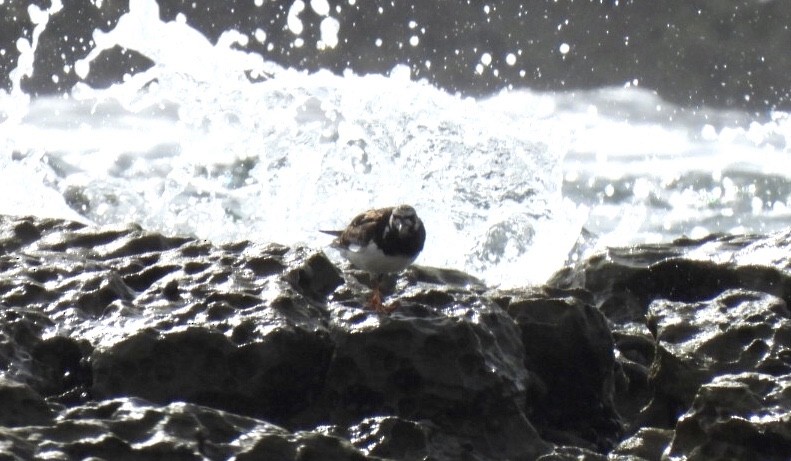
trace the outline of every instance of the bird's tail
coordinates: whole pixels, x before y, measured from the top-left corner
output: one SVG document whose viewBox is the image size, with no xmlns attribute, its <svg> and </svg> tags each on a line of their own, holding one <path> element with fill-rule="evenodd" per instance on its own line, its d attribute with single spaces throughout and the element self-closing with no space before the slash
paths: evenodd
<svg viewBox="0 0 791 461">
<path fill-rule="evenodd" d="M 323 233 L 337 237 L 339 237 L 342 235 L 343 231 L 335 230 L 319 230 L 319 232 Z"/>
</svg>

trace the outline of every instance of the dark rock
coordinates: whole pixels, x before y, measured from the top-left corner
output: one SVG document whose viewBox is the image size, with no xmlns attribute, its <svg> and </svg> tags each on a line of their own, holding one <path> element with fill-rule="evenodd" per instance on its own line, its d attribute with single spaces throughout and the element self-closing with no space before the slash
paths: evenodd
<svg viewBox="0 0 791 461">
<path fill-rule="evenodd" d="M 672 430 L 647 427 L 639 429 L 635 434 L 621 442 L 610 454 L 610 459 L 624 460 L 628 459 L 634 461 L 642 460 L 649 461 L 661 461 L 664 452 L 671 442 L 673 435 Z"/>
<path fill-rule="evenodd" d="M 360 450 L 410 458 L 415 452 L 452 459 L 532 458 L 552 450 L 526 418 L 526 390 L 532 386 L 518 326 L 500 305 L 484 294 L 485 288 L 473 278 L 457 272 L 422 267 L 390 279 L 388 296 L 401 305 L 391 316 L 382 316 L 364 306 L 369 289 L 355 272 L 341 273 L 320 251 L 244 242 L 216 247 L 207 242 L 160 236 L 134 228 L 91 228 L 33 221 L 42 238 L 25 243 L 17 257 L 7 258 L 2 268 L 7 289 L 0 291 L 0 303 L 17 303 L 3 312 L 11 321 L 2 326 L 8 340 L 3 367 L 68 410 L 134 397 L 165 405 L 187 402 L 273 422 L 293 431 L 291 442 L 264 439 L 237 452 L 252 459 L 272 450 L 291 460 L 296 453 L 321 452 L 334 445 L 342 457 L 348 454 L 338 440 L 323 438 L 320 428 L 330 424 L 346 440 L 363 440 L 362 428 L 378 435 L 378 445 L 359 446 Z M 105 456 L 114 450 L 121 458 L 137 451 L 126 439 L 113 434 L 101 444 L 89 445 L 78 456 Z M 192 447 L 175 453 L 190 460 Z M 349 460 L 360 454 L 352 449 Z"/>
<path fill-rule="evenodd" d="M 669 244 L 641 245 L 626 249 L 609 249 L 557 273 L 550 284 L 560 288 L 584 288 L 591 292 L 593 301 L 610 320 L 616 342 L 618 369 L 615 401 L 626 423 L 627 434 L 632 434 L 645 426 L 667 429 L 673 428 L 680 415 L 687 411 L 701 388 L 717 376 L 745 372 L 761 372 L 769 376 L 784 376 L 791 366 L 787 346 L 791 341 L 791 316 L 787 307 L 791 294 L 791 230 L 785 230 L 766 237 L 713 235 L 699 240 L 681 239 Z"/>
<path fill-rule="evenodd" d="M 373 415 L 390 415 L 412 421 L 430 420 L 446 438 L 449 434 L 463 441 L 471 453 L 480 453 L 481 458 L 535 457 L 549 448 L 540 438 L 524 415 L 525 393 L 529 385 L 529 376 L 524 366 L 524 353 L 518 329 L 511 318 L 491 300 L 464 290 L 436 287 L 431 289 L 444 291 L 446 296 L 421 298 L 438 300 L 436 305 L 417 304 L 410 300 L 416 294 L 429 288 L 418 284 L 409 288 L 400 296 L 401 306 L 388 317 L 341 306 L 332 306 L 332 333 L 335 347 L 319 407 L 336 424 L 349 425 Z"/>
<path fill-rule="evenodd" d="M 48 372 L 41 376 L 36 375 L 37 370 L 31 368 L 31 361 L 32 351 L 41 343 L 44 332 L 55 323 L 45 314 L 37 310 L 24 307 L 9 306 L 0 300 L 0 366 L 6 377 L 36 387 L 50 387 L 50 376 Z M 14 290 L 6 291 L 0 287 L 0 292 L 5 292 L 13 296 Z"/>
<path fill-rule="evenodd" d="M 416 422 L 390 416 L 384 417 L 367 418 L 343 431 L 343 437 L 349 440 L 357 447 L 366 450 L 368 454 L 384 458 L 397 459 L 420 459 L 433 458 L 442 459 L 459 458 L 465 450 L 456 445 L 450 446 L 437 443 L 431 438 L 440 432 L 435 426 L 427 422 Z"/>
<path fill-rule="evenodd" d="M 98 348 L 92 357 L 94 378 L 93 395 L 98 398 L 132 395 L 160 403 L 184 400 L 286 424 L 317 399 L 332 350 L 328 335 L 315 334 L 295 329 L 277 328 L 260 337 L 248 336 L 243 344 L 237 344 L 222 332 L 194 327 L 161 333 L 150 330 L 141 331 L 109 347 Z"/>
<path fill-rule="evenodd" d="M 772 376 L 760 373 L 742 373 L 719 376 L 700 388 L 690 409 L 679 419 L 668 454 L 670 458 L 683 457 L 691 461 L 718 459 L 750 459 L 772 461 L 788 460 L 791 452 L 791 427 L 788 423 L 791 418 L 791 375 Z"/>
<path fill-rule="evenodd" d="M 242 450 L 234 459 L 241 461 L 255 461 L 265 459 L 279 460 L 318 461 L 364 461 L 370 459 L 352 447 L 348 442 L 338 438 L 330 437 L 321 434 L 300 432 L 291 437 L 261 437 L 256 440 L 254 445 L 248 449 Z"/>
<path fill-rule="evenodd" d="M 415 282 L 419 282 L 437 285 L 450 285 L 470 289 L 486 289 L 485 284 L 480 280 L 466 273 L 457 270 L 413 265 L 410 267 L 408 276 Z"/>
<path fill-rule="evenodd" d="M 3 228 L 3 232 L 0 235 L 0 250 L 3 254 L 13 252 L 24 246 L 41 238 L 43 232 L 48 223 L 33 217 L 15 217 L 0 215 L 0 224 Z"/>
<path fill-rule="evenodd" d="M 561 445 L 572 444 L 603 452 L 611 448 L 621 436 L 621 424 L 613 403 L 615 376 L 614 342 L 605 318 L 598 310 L 574 297 L 550 297 L 538 292 L 530 298 L 521 293 L 511 298 L 506 309 L 519 325 L 525 350 L 525 367 L 541 379 L 541 391 L 529 402 L 531 421 L 536 424 L 544 438 Z"/>
<path fill-rule="evenodd" d="M 87 362 L 87 358 L 92 349 L 87 341 L 79 342 L 72 338 L 64 336 L 53 336 L 40 341 L 31 350 L 31 373 L 37 377 L 35 384 L 38 391 L 44 396 L 61 396 L 68 397 L 75 392 L 85 392 L 92 384 L 92 372 Z"/>
<path fill-rule="evenodd" d="M 614 401 L 617 411 L 623 418 L 626 433 L 631 433 L 643 423 L 636 425 L 634 423 L 644 407 L 653 399 L 653 391 L 649 386 L 649 380 L 650 368 L 655 356 L 655 341 L 645 328 L 635 325 L 618 327 L 613 333 L 617 353 L 615 377 L 616 381 Z"/>
<path fill-rule="evenodd" d="M 135 232 L 120 239 L 107 248 L 103 258 L 113 258 L 140 255 L 142 253 L 163 251 L 177 248 L 183 244 L 191 240 L 183 237 L 167 237 L 153 233 L 139 233 Z"/>
<path fill-rule="evenodd" d="M 269 256 L 262 256 L 260 257 L 251 258 L 247 263 L 247 267 L 254 272 L 257 276 L 264 277 L 282 272 L 286 267 L 280 258 Z"/>
<path fill-rule="evenodd" d="M 547 284 L 559 288 L 584 288 L 594 294 L 594 304 L 600 307 L 610 320 L 616 322 L 643 322 L 649 304 L 656 299 L 689 302 L 708 300 L 729 288 L 743 288 L 772 294 L 788 301 L 791 297 L 791 228 L 767 237 L 716 235 L 697 240 L 681 239 L 669 244 L 638 245 L 628 248 L 611 248 L 560 271 Z"/>
<path fill-rule="evenodd" d="M 583 448 L 575 447 L 556 447 L 552 452 L 538 457 L 535 461 L 604 461 L 608 459 L 606 456 Z"/>
<path fill-rule="evenodd" d="M 4 430 L 0 437 L 4 452 L 17 453 L 20 459 L 40 459 L 44 456 L 50 459 L 100 459 L 127 460 L 140 459 L 183 460 L 228 459 L 235 455 L 239 459 L 308 460 L 361 460 L 366 458 L 348 443 L 338 438 L 322 434 L 294 433 L 262 421 L 188 403 L 175 403 L 165 406 L 153 405 L 139 399 L 121 398 L 80 405 L 63 411 L 58 419 L 48 424 Z"/>
<path fill-rule="evenodd" d="M 154 283 L 167 275 L 176 271 L 181 268 L 174 264 L 158 264 L 146 268 L 123 278 L 123 281 L 128 287 L 137 292 L 143 291 L 151 287 Z"/>
<path fill-rule="evenodd" d="M 0 240 L 6 245 L 0 260 L 0 395 L 2 402 L 0 444 L 13 459 L 59 458 L 150 459 L 282 459 L 599 460 L 610 450 L 609 459 L 659 460 L 672 435 L 671 457 L 742 457 L 751 450 L 772 461 L 788 447 L 786 390 L 791 372 L 791 314 L 786 306 L 791 292 L 791 230 L 766 237 L 716 237 L 608 251 L 557 274 L 552 286 L 492 291 L 471 276 L 450 270 L 416 266 L 384 281 L 387 302 L 399 306 L 388 316 L 367 309 L 370 275 L 357 271 L 336 269 L 321 251 L 245 241 L 216 246 L 207 241 L 161 236 L 132 226 L 96 228 L 57 220 L 0 217 Z"/>
<path fill-rule="evenodd" d="M 709 382 L 716 376 L 728 373 L 759 372 L 777 376 L 791 373 L 791 355 L 788 348 L 791 343 L 791 313 L 784 301 L 771 295 L 743 290 L 729 290 L 710 301 L 695 303 L 656 301 L 650 306 L 648 322 L 657 339 L 657 353 L 652 369 L 651 384 L 655 391 L 655 400 L 651 405 L 683 412 L 688 408 L 701 385 Z M 669 414 L 665 425 L 670 426 L 675 423 L 679 414 Z"/>
<path fill-rule="evenodd" d="M 48 406 L 42 397 L 30 387 L 24 384 L 16 382 L 0 376 L 0 410 L 0 426 L 7 427 L 14 427 L 28 425 L 43 425 L 49 423 L 54 417 L 54 413 Z"/>
<path fill-rule="evenodd" d="M 311 298 L 319 300 L 323 300 L 344 282 L 339 271 L 329 260 L 323 253 L 309 253 L 306 249 L 299 248 L 289 253 L 286 259 L 291 261 L 300 260 L 299 266 L 285 274 L 285 279 L 289 281 L 295 289 L 299 290 L 303 294 Z"/>
<path fill-rule="evenodd" d="M 98 232 L 94 229 L 90 228 L 79 228 L 72 231 L 68 231 L 50 236 L 50 238 L 39 244 L 39 248 L 57 251 L 64 251 L 73 248 L 82 248 L 89 249 L 102 246 L 114 242 L 121 237 L 133 232 L 142 230 L 139 226 L 130 226 L 119 228 L 106 228 Z"/>
<path fill-rule="evenodd" d="M 377 458 L 411 460 L 417 459 L 446 460 L 466 460 L 473 461 L 493 459 L 476 449 L 475 441 L 469 441 L 464 438 L 453 436 L 428 420 L 414 421 L 392 416 L 369 417 L 356 424 L 346 427 L 333 426 L 325 429 L 328 433 L 350 440 L 354 446 Z M 535 455 L 529 454 L 522 457 L 515 457 L 512 459 L 534 459 Z"/>
</svg>

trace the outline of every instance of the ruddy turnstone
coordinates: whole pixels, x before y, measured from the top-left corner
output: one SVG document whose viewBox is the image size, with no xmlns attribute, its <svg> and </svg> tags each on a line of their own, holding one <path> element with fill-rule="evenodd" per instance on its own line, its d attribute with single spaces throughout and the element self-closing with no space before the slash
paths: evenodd
<svg viewBox="0 0 791 461">
<path fill-rule="evenodd" d="M 379 286 L 384 274 L 400 272 L 412 263 L 423 249 L 426 236 L 425 228 L 413 207 L 408 205 L 368 210 L 356 216 L 343 231 L 320 231 L 337 237 L 332 244 L 352 265 L 372 274 L 374 281 L 373 291 L 370 303 L 372 308 L 379 312 L 388 313 L 398 306 L 387 307 L 383 305 Z"/>
</svg>

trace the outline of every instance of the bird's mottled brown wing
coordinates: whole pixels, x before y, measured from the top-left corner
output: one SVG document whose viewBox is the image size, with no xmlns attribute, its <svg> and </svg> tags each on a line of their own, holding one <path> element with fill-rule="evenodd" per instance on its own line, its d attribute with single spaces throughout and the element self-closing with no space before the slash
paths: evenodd
<svg viewBox="0 0 791 461">
<path fill-rule="evenodd" d="M 386 225 L 394 207 L 387 208 L 375 209 L 369 210 L 360 214 L 355 217 L 339 237 L 336 242 L 342 246 L 348 248 L 351 246 L 366 246 L 377 232 Z"/>
</svg>

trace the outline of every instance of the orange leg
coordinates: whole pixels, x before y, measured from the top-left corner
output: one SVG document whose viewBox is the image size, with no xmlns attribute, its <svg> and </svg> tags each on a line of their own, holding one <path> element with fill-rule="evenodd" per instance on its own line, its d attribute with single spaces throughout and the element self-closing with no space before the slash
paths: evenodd
<svg viewBox="0 0 791 461">
<path fill-rule="evenodd" d="M 376 282 L 372 292 L 371 297 L 369 301 L 369 306 L 374 310 L 381 313 L 384 312 L 384 306 L 382 302 L 381 292 L 380 291 L 378 282 Z"/>
<path fill-rule="evenodd" d="M 380 288 L 381 280 L 382 282 L 383 275 L 379 275 L 375 277 L 373 285 L 371 298 L 369 301 L 369 307 L 379 313 L 388 314 L 400 306 L 397 301 L 389 305 L 384 305 L 382 299 Z"/>
</svg>

